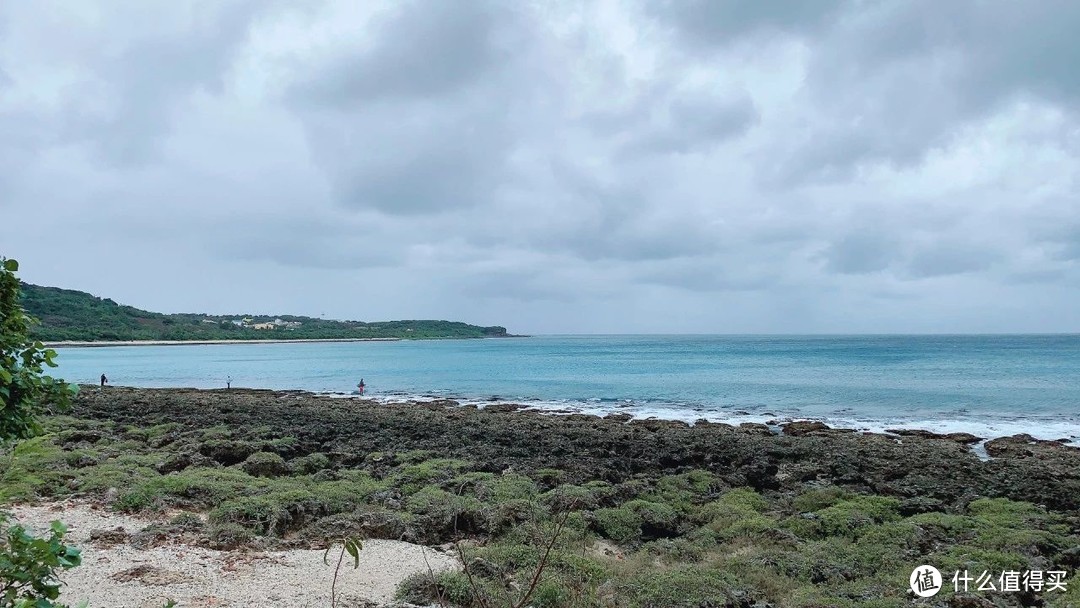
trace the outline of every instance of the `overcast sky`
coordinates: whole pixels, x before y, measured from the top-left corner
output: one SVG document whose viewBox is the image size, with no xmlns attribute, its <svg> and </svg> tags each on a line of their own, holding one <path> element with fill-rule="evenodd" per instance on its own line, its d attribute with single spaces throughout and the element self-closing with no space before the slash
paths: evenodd
<svg viewBox="0 0 1080 608">
<path fill-rule="evenodd" d="M 861 1 L 483 2 L 479 1 L 355 2 L 38 0 L 0 2 L 0 254 L 20 259 L 24 281 L 77 289 L 162 312 L 289 313 L 366 320 L 439 318 L 505 326 L 517 333 L 689 332 L 694 333 L 1080 331 L 1080 1 Z"/>
</svg>

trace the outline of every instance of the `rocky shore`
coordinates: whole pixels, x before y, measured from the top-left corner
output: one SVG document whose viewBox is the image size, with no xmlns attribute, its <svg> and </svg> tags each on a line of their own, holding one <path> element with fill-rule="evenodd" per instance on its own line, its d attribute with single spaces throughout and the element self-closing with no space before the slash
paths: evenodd
<svg viewBox="0 0 1080 608">
<path fill-rule="evenodd" d="M 791 422 L 774 432 L 769 426 L 749 423 L 738 426 L 701 422 L 691 425 L 676 421 L 634 420 L 616 414 L 603 418 L 587 415 L 551 416 L 505 404 L 478 408 L 447 401 L 387 405 L 365 400 L 332 398 L 303 392 L 240 389 L 223 390 L 106 388 L 87 387 L 80 396 L 77 413 L 81 417 L 145 426 L 174 422 L 190 430 L 226 425 L 243 437 L 244 429 L 267 427 L 295 438 L 295 444 L 279 451 L 287 458 L 322 452 L 344 467 L 362 464 L 369 453 L 427 450 L 444 457 L 470 459 L 482 471 L 560 469 L 571 483 L 597 479 L 616 484 L 640 475 L 663 476 L 701 469 L 716 473 L 728 486 L 792 492 L 808 484 L 833 484 L 861 492 L 893 496 L 921 504 L 960 505 L 977 497 L 1000 497 L 1034 502 L 1052 509 L 1080 511 L 1080 449 L 1055 441 L 1036 440 L 1027 435 L 998 438 L 984 444 L 989 460 L 980 459 L 969 445 L 980 440 L 972 435 L 903 430 L 878 435 L 831 428 L 819 422 Z M 200 448 L 225 465 L 240 463 L 257 448 L 236 440 L 228 445 Z"/>
<path fill-rule="evenodd" d="M 114 540 L 124 546 L 180 543 L 210 551 L 302 551 L 322 548 L 345 536 L 402 541 L 436 548 L 465 568 L 414 574 L 396 584 L 399 605 L 649 608 L 910 606 L 915 598 L 907 583 L 914 567 L 933 563 L 949 578 L 955 572 L 1058 571 L 1070 578 L 1080 564 L 1080 449 L 1023 435 L 985 441 L 962 432 L 944 435 L 908 430 L 874 434 L 831 428 L 819 422 L 732 425 L 538 413 L 503 403 L 480 408 L 444 402 L 388 404 L 286 391 L 103 388 L 84 387 L 71 413 L 46 420 L 51 434 L 16 449 L 0 490 L 0 501 L 77 501 L 110 512 L 157 517 L 157 524 Z M 993 593 L 945 588 L 923 606 L 1080 606 L 1079 582 L 1067 589 Z M 385 593 L 359 605 L 389 605 Z M 259 605 L 231 597 L 224 605 Z"/>
</svg>

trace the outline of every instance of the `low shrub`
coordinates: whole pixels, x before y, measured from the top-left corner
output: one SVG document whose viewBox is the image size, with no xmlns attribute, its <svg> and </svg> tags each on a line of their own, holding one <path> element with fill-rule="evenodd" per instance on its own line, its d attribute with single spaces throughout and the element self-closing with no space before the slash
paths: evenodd
<svg viewBox="0 0 1080 608">
<path fill-rule="evenodd" d="M 278 454 L 271 452 L 255 452 L 246 458 L 241 466 L 242 470 L 254 477 L 276 477 L 284 475 L 289 472 L 289 468 L 283 457 Z"/>
</svg>

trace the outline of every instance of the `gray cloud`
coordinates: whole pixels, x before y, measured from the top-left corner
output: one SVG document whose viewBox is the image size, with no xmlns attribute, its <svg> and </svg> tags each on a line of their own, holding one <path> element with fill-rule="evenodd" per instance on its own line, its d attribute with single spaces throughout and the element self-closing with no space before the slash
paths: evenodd
<svg viewBox="0 0 1080 608">
<path fill-rule="evenodd" d="M 653 129 L 635 134 L 637 138 L 628 142 L 627 151 L 635 155 L 650 155 L 670 153 L 686 154 L 703 151 L 730 138 L 743 135 L 756 123 L 759 118 L 751 98 L 741 97 L 733 99 L 677 99 L 673 101 L 665 114 Z"/>
<path fill-rule="evenodd" d="M 319 106 L 328 105 L 344 110 L 354 109 L 374 99 L 435 98 L 456 93 L 472 85 L 482 85 L 485 74 L 496 70 L 514 58 L 514 44 L 522 41 L 511 39 L 504 27 L 512 22 L 513 14 L 507 9 L 488 2 L 452 3 L 427 3 L 415 1 L 403 3 L 375 16 L 369 26 L 371 40 L 358 49 L 335 58 L 319 72 L 295 85 L 293 94 L 300 100 Z"/>
<path fill-rule="evenodd" d="M 774 3 L 764 3 L 751 0 L 694 0 L 682 1 L 670 0 L 649 5 L 650 11 L 663 22 L 676 26 L 680 34 L 684 34 L 694 41 L 709 46 L 730 44 L 737 39 L 763 31 L 793 34 L 802 34 L 818 30 L 840 16 L 840 9 L 850 3 L 844 0 L 822 0 L 814 2 L 803 2 L 796 0 Z"/>
<path fill-rule="evenodd" d="M 314 154 L 336 186 L 340 203 L 345 207 L 370 208 L 389 214 L 411 215 L 444 212 L 487 202 L 502 183 L 515 132 L 514 106 L 530 89 L 512 80 L 511 66 L 523 67 L 521 47 L 528 45 L 530 32 L 520 13 L 484 2 L 459 4 L 411 2 L 374 17 L 368 27 L 374 34 L 371 44 L 336 55 L 311 76 L 301 76 L 288 94 L 305 125 Z"/>
<path fill-rule="evenodd" d="M 171 127 L 173 113 L 181 110 L 192 95 L 200 91 L 220 95 L 235 54 L 245 44 L 248 31 L 254 20 L 275 3 L 252 0 L 229 0 L 206 5 L 160 4 L 107 5 L 103 17 L 109 28 L 88 32 L 89 42 L 101 48 L 85 49 L 98 55 L 86 71 L 82 71 L 66 92 L 63 111 L 66 138 L 91 143 L 105 162 L 125 165 L 149 163 L 159 158 L 161 143 Z M 68 61 L 85 61 L 85 58 L 69 58 Z"/>
<path fill-rule="evenodd" d="M 125 4 L 89 0 L 81 4 L 0 3 L 0 206 L 4 211 L 1 253 L 21 258 L 29 280 L 84 289 L 152 309 L 290 312 L 357 318 L 450 317 L 532 333 L 576 331 L 945 331 L 1078 330 L 1062 307 L 1080 291 L 1080 73 L 1073 68 L 1080 8 L 1063 0 L 1026 5 L 923 1 L 707 2 L 552 4 L 318 1 L 302 8 L 247 0 Z"/>
<path fill-rule="evenodd" d="M 870 233 L 855 233 L 843 237 L 832 243 L 825 254 L 827 266 L 832 271 L 844 274 L 859 274 L 885 271 L 895 260 L 897 243 L 891 240 L 891 235 L 886 235 Z"/>
<path fill-rule="evenodd" d="M 995 251 L 960 243 L 952 243 L 944 241 L 940 241 L 917 251 L 912 255 L 908 268 L 912 275 L 919 278 L 928 277 L 939 277 L 984 270 L 992 266 L 998 259 L 1000 254 Z"/>
</svg>

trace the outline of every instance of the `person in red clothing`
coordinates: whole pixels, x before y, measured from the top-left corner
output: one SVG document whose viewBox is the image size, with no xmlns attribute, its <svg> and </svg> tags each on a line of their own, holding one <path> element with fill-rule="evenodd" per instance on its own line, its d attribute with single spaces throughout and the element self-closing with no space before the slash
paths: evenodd
<svg viewBox="0 0 1080 608">
<path fill-rule="evenodd" d="M 358 384 L 357 386 L 359 395 L 363 395 L 365 390 L 365 384 L 363 378 L 362 378 Z"/>
</svg>

